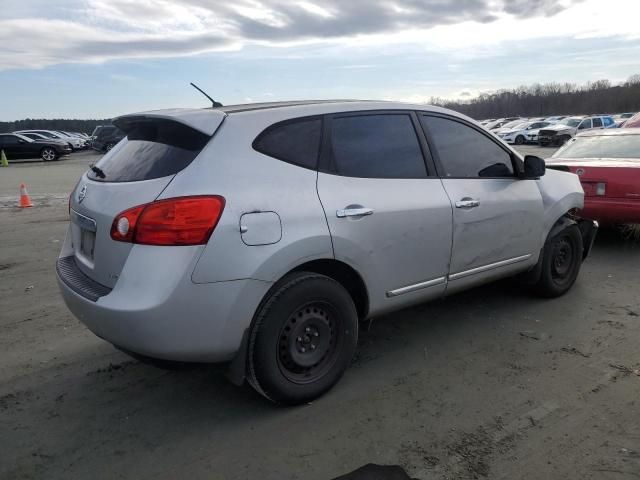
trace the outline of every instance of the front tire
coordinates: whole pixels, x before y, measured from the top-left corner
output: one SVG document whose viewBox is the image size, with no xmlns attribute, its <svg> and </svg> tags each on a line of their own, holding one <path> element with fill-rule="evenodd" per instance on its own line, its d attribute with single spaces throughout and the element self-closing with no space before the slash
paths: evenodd
<svg viewBox="0 0 640 480">
<path fill-rule="evenodd" d="M 48 147 L 46 147 L 41 150 L 40 155 L 42 160 L 46 162 L 53 161 L 57 159 L 58 155 L 55 149 Z"/>
<path fill-rule="evenodd" d="M 275 403 L 293 405 L 308 402 L 319 397 L 336 384 L 350 363 L 356 348 L 358 331 L 358 317 L 353 300 L 344 287 L 334 280 L 326 276 L 309 272 L 298 272 L 287 276 L 274 287 L 257 312 L 248 347 L 248 381 L 256 391 Z"/>
<path fill-rule="evenodd" d="M 515 140 L 515 144 L 518 145 L 523 145 L 525 142 L 524 136 L 520 135 L 518 135 Z"/>
<path fill-rule="evenodd" d="M 573 285 L 579 273 L 583 258 L 583 247 L 582 236 L 577 225 L 573 224 L 565 228 L 548 240 L 545 244 L 542 254 L 542 266 L 540 278 L 535 286 L 535 290 L 539 295 L 550 298 L 561 296 L 567 292 Z"/>
</svg>

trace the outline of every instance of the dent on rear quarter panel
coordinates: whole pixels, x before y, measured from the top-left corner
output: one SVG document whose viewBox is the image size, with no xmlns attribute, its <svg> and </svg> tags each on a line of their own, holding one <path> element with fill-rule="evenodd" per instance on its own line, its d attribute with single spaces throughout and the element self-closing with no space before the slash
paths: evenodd
<svg viewBox="0 0 640 480">
<path fill-rule="evenodd" d="M 544 211 L 543 234 L 541 242 L 544 242 L 551 229 L 557 220 L 573 208 L 579 209 L 583 208 L 584 202 L 584 192 L 577 175 L 571 173 L 548 169 L 543 177 L 537 182 L 542 196 Z"/>
</svg>

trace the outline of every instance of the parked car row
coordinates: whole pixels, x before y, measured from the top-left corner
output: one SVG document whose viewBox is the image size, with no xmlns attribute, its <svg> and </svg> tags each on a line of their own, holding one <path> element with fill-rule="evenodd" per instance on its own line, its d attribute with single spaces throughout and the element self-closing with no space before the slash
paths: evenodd
<svg viewBox="0 0 640 480">
<path fill-rule="evenodd" d="M 484 120 L 479 122 L 482 126 L 496 135 L 507 143 L 519 145 L 527 143 L 539 144 L 541 146 L 561 146 L 581 132 L 593 130 L 598 130 L 623 127 L 640 126 L 640 114 L 625 113 L 616 115 L 610 115 L 600 114 L 584 116 L 556 116 L 532 118 L 520 118 L 514 117 Z"/>
<path fill-rule="evenodd" d="M 13 133 L 22 135 L 35 140 L 58 140 L 68 144 L 73 151 L 87 148 L 89 139 L 87 135 L 83 133 L 52 130 L 47 130 L 33 129 L 31 130 L 22 130 L 13 132 Z"/>
<path fill-rule="evenodd" d="M 52 161 L 57 159 L 72 152 L 72 147 L 67 142 L 57 138 L 52 138 L 33 136 L 17 133 L 4 133 L 0 135 L 0 150 L 3 150 L 8 159 L 40 158 L 44 161 Z"/>
<path fill-rule="evenodd" d="M 91 136 L 84 133 L 50 130 L 22 130 L 4 133 L 0 133 L 0 149 L 4 151 L 9 159 L 40 158 L 44 161 L 53 161 L 74 151 L 92 148 L 100 152 L 106 153 L 125 137 L 125 133 L 114 125 L 103 125 L 95 128 Z"/>
</svg>

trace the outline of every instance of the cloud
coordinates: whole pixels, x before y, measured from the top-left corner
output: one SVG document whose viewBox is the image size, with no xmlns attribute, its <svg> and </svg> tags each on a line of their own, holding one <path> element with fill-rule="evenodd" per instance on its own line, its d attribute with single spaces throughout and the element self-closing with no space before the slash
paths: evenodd
<svg viewBox="0 0 640 480">
<path fill-rule="evenodd" d="M 274 0 L 149 0 L 59 0 L 54 7 L 46 0 L 33 0 L 28 5 L 22 0 L 3 0 L 3 18 L 0 22 L 0 69 L 39 68 L 62 63 L 83 63 L 102 62 L 113 59 L 170 57 L 241 48 L 247 44 L 288 45 L 312 41 L 321 42 L 399 33 L 410 30 L 422 30 L 465 22 L 489 23 L 505 17 L 524 18 L 554 15 L 583 0 L 325 0 L 300 0 L 296 1 Z"/>
</svg>

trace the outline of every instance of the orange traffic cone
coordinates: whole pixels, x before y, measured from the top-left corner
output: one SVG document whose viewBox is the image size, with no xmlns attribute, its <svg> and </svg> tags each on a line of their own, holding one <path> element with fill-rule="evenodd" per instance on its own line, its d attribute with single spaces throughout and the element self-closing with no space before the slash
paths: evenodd
<svg viewBox="0 0 640 480">
<path fill-rule="evenodd" d="M 31 200 L 27 191 L 25 183 L 21 183 L 20 186 L 20 200 L 19 207 L 22 208 L 33 207 Z"/>
</svg>

